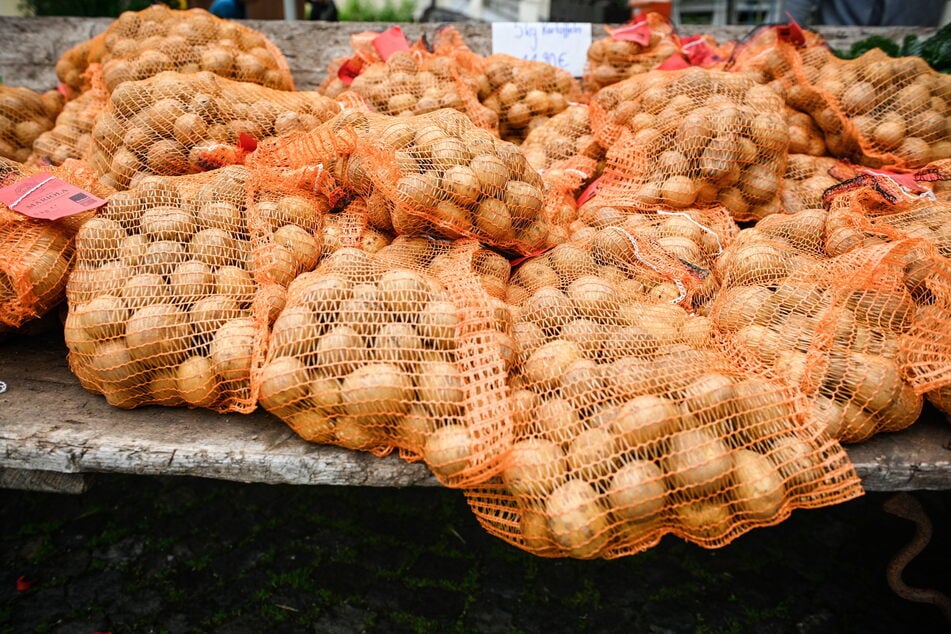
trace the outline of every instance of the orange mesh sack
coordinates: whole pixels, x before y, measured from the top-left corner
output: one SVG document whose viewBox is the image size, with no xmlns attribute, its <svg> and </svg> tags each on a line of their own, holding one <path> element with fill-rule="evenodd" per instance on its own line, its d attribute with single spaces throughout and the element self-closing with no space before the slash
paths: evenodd
<svg viewBox="0 0 951 634">
<path fill-rule="evenodd" d="M 339 112 L 339 106 L 332 100 L 313 92 L 289 92 L 274 90 L 254 84 L 227 80 L 209 72 L 186 74 L 167 72 L 139 82 L 126 82 L 112 91 L 108 109 L 99 119 L 92 133 L 93 143 L 90 162 L 107 183 L 121 190 L 134 185 L 138 179 L 149 174 L 172 176 L 198 172 L 228 164 L 242 163 L 248 150 L 253 150 L 257 141 L 314 128 Z"/>
<path fill-rule="evenodd" d="M 78 227 L 92 216 L 92 211 L 54 221 L 36 219 L 22 215 L 0 204 L 0 325 L 17 329 L 30 320 L 43 316 L 64 299 L 67 278 L 74 261 L 73 238 Z M 71 163 L 61 168 L 49 170 L 54 176 L 103 198 L 109 193 L 107 188 L 97 183 L 91 171 L 82 166 Z M 40 171 L 0 158 L 0 187 L 5 187 L 25 178 L 36 175 Z"/>
<path fill-rule="evenodd" d="M 482 67 L 471 77 L 478 89 L 478 96 L 483 105 L 497 115 L 499 135 L 506 140 L 520 143 L 532 128 L 541 124 L 550 117 L 566 109 L 571 103 L 581 101 L 582 95 L 576 80 L 566 71 L 542 62 L 523 60 L 504 54 L 495 54 L 484 59 Z"/>
<path fill-rule="evenodd" d="M 80 43 L 69 49 L 60 56 L 55 66 L 55 72 L 62 86 L 69 93 L 70 98 L 74 98 L 89 87 L 88 80 L 86 73 L 90 64 L 99 64 L 103 52 L 106 33 L 101 33 L 95 37 Z"/>
<path fill-rule="evenodd" d="M 22 163 L 28 161 L 33 143 L 40 135 L 53 127 L 53 123 L 65 104 L 63 95 L 54 89 L 41 94 L 25 88 L 8 86 L 0 84 L 0 156 Z"/>
<path fill-rule="evenodd" d="M 758 85 L 745 74 L 691 68 L 681 71 L 649 71 L 604 89 L 593 98 L 591 112 L 592 127 L 599 142 L 609 149 L 606 169 L 598 197 L 606 205 L 641 208 L 682 208 L 698 205 L 723 204 L 737 220 L 757 219 L 779 210 L 779 190 L 785 167 L 789 137 L 782 100 L 770 88 Z"/>
<path fill-rule="evenodd" d="M 782 210 L 787 213 L 793 213 L 807 209 L 818 209 L 823 207 L 823 195 L 826 190 L 838 184 L 839 180 L 832 176 L 830 172 L 838 161 L 832 158 L 790 153 L 787 158 L 786 170 L 781 191 Z"/>
<path fill-rule="evenodd" d="M 659 14 L 651 12 L 646 15 L 644 23 L 635 37 L 628 36 L 631 26 L 615 29 L 607 28 L 609 36 L 592 42 L 587 52 L 587 63 L 581 80 L 585 90 L 592 94 L 605 87 L 619 82 L 630 77 L 653 69 L 679 50 L 672 23 Z"/>
<path fill-rule="evenodd" d="M 571 159 L 579 156 L 600 161 L 604 159 L 605 149 L 597 141 L 592 133 L 587 105 L 580 104 L 570 106 L 530 131 L 520 148 L 531 166 L 537 170 L 542 171 L 557 167 L 570 167 Z"/>
<path fill-rule="evenodd" d="M 788 105 L 809 114 L 823 132 L 830 153 L 873 167 L 887 165 L 910 169 L 922 167 L 931 161 L 948 158 L 951 149 L 945 124 L 948 101 L 951 95 L 951 78 L 929 68 L 925 61 L 916 57 L 892 58 L 876 48 L 853 60 L 841 60 L 824 46 L 798 48 L 788 45 L 779 45 L 757 61 L 767 82 L 771 79 L 782 85 Z"/>
<path fill-rule="evenodd" d="M 885 242 L 913 244 L 902 254 L 905 285 L 916 305 L 915 319 L 899 339 L 899 356 L 904 378 L 920 392 L 929 392 L 946 388 L 951 382 L 951 330 L 948 326 L 951 319 L 951 260 L 947 259 L 950 250 L 947 227 L 951 210 L 947 202 L 938 201 L 927 191 L 923 194 L 913 194 L 890 177 L 864 175 L 843 183 L 826 194 L 830 209 L 827 232 L 834 248 L 841 253 L 871 245 L 879 245 Z"/>
<path fill-rule="evenodd" d="M 793 215 L 771 217 L 766 226 L 741 235 L 716 263 L 724 288 L 709 311 L 732 357 L 749 371 L 769 373 L 797 385 L 810 399 L 811 420 L 843 442 L 858 442 L 878 432 L 900 430 L 916 421 L 922 404 L 918 386 L 909 381 L 905 349 L 910 336 L 927 329 L 929 321 L 947 320 L 948 271 L 940 266 L 933 248 L 922 240 L 908 239 L 887 243 L 879 239 L 842 250 L 834 217 L 819 210 L 808 210 Z M 831 258 L 824 255 L 831 247 L 844 253 Z"/>
<path fill-rule="evenodd" d="M 294 90 L 293 79 L 283 54 L 260 32 L 233 21 L 220 19 L 199 8 L 180 11 L 158 4 L 138 12 L 127 11 L 121 14 L 102 35 L 94 39 L 89 45 L 81 44 L 77 50 L 67 52 L 57 65 L 57 73 L 63 83 L 79 91 L 83 90 L 82 75 L 85 70 L 83 63 L 102 62 L 106 87 L 112 92 L 121 82 L 144 80 L 166 70 L 186 73 L 208 71 L 229 79 L 258 84 L 281 90 Z"/>
<path fill-rule="evenodd" d="M 365 159 L 365 171 L 381 194 L 392 202 L 391 224 L 396 234 L 441 236 L 450 238 L 473 237 L 490 246 L 515 253 L 530 254 L 545 246 L 549 235 L 549 225 L 543 214 L 545 191 L 543 180 L 514 145 L 500 140 L 487 131 L 475 127 L 464 115 L 452 110 L 442 110 L 431 114 L 408 118 L 377 118 L 370 124 L 367 141 L 358 146 L 357 153 Z"/>
<path fill-rule="evenodd" d="M 298 190 L 283 190 L 276 183 L 265 189 L 259 182 L 264 179 L 242 166 L 230 166 L 209 173 L 178 177 L 146 176 L 134 189 L 114 194 L 104 209 L 80 229 L 76 239 L 77 263 L 66 290 L 70 309 L 65 330 L 71 368 L 87 389 L 104 395 L 109 403 L 125 409 L 147 404 L 178 405 L 241 412 L 253 411 L 256 401 L 251 389 L 251 368 L 260 362 L 267 325 L 281 307 L 281 287 L 300 272 L 314 268 L 320 256 L 319 224 L 326 202 Z"/>
<path fill-rule="evenodd" d="M 392 238 L 387 234 L 372 227 L 369 222 L 368 201 L 361 197 L 355 197 L 345 208 L 341 213 L 334 213 L 325 215 L 320 235 L 323 254 L 331 253 L 343 248 L 356 248 L 371 254 L 375 253 L 392 242 Z"/>
<path fill-rule="evenodd" d="M 326 257 L 316 271 L 302 275 L 290 285 L 285 306 L 271 331 L 266 362 L 258 377 L 261 405 L 287 422 L 303 438 L 383 455 L 397 449 L 408 460 L 424 459 L 441 482 L 454 487 L 482 482 L 498 472 L 499 462 L 511 446 L 511 430 L 505 396 L 505 374 L 514 353 L 507 306 L 489 293 L 502 294 L 509 270 L 508 261 L 468 239 L 452 243 L 423 238 L 401 238 L 374 254 L 346 247 Z"/>
<path fill-rule="evenodd" d="M 659 210 L 643 213 L 610 207 L 581 207 L 579 224 L 573 225 L 572 240 L 591 240 L 597 253 L 603 251 L 615 253 L 612 259 L 625 264 L 632 271 L 638 271 L 633 277 L 641 284 L 641 292 L 657 300 L 674 302 L 701 311 L 704 305 L 716 292 L 719 282 L 712 273 L 715 261 L 740 230 L 723 208 L 689 209 L 674 211 Z"/>
<path fill-rule="evenodd" d="M 608 226 L 590 240 L 568 242 L 522 264 L 513 276 L 514 332 L 517 354 L 509 379 L 515 442 L 498 479 L 467 492 L 468 501 L 487 531 L 530 552 L 548 557 L 611 558 L 639 552 L 658 543 L 664 534 L 671 533 L 707 547 L 720 547 L 753 527 L 776 524 L 794 508 L 826 505 L 860 495 L 859 483 L 841 447 L 805 423 L 798 393 L 773 381 L 752 377 L 729 364 L 715 346 L 710 319 L 644 292 L 646 268 L 628 240 L 641 237 Z M 624 238 L 609 247 L 600 236 Z M 668 275 L 677 275 L 677 263 L 670 263 Z"/>
<path fill-rule="evenodd" d="M 100 115 L 106 108 L 109 102 L 109 95 L 102 80 L 100 64 L 91 64 L 88 68 L 90 87 L 76 98 L 66 103 L 61 113 L 56 118 L 54 128 L 39 135 L 33 144 L 33 151 L 30 161 L 38 165 L 60 165 L 68 159 L 81 159 L 89 155 L 91 147 L 92 131 Z"/>
<path fill-rule="evenodd" d="M 428 113 L 443 108 L 450 108 L 465 113 L 477 126 L 493 131 L 497 130 L 498 120 L 495 114 L 479 103 L 478 99 L 471 85 L 463 80 L 452 57 L 428 53 L 417 44 L 410 51 L 398 51 L 389 56 L 385 62 L 378 62 L 364 67 L 350 85 L 350 90 L 366 98 L 376 111 L 383 114 L 408 116 Z"/>
</svg>

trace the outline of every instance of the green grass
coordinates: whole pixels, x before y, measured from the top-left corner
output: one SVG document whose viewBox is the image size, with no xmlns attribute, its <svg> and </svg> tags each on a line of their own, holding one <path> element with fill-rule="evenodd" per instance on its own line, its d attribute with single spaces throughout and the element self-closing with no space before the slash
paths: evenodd
<svg viewBox="0 0 951 634">
<path fill-rule="evenodd" d="M 414 0 L 399 0 L 395 2 L 391 0 L 386 0 L 382 7 L 378 6 L 370 0 L 346 0 L 338 10 L 340 21 L 367 22 L 412 22 L 415 5 Z"/>
</svg>

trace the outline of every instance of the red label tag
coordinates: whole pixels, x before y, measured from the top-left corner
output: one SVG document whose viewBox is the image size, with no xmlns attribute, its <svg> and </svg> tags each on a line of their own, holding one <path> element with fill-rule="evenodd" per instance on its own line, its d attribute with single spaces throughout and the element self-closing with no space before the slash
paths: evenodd
<svg viewBox="0 0 951 634">
<path fill-rule="evenodd" d="M 359 75 L 362 68 L 362 64 L 353 58 L 351 58 L 346 60 L 338 70 L 338 77 L 345 85 L 350 85 L 355 78 Z"/>
<path fill-rule="evenodd" d="M 409 45 L 404 34 L 399 26 L 393 26 L 382 33 L 373 40 L 373 46 L 382 59 L 385 61 L 394 53 L 400 51 L 409 51 Z"/>
<path fill-rule="evenodd" d="M 805 36 L 800 26 L 791 16 L 787 11 L 787 16 L 790 21 L 786 24 L 775 26 L 778 40 L 790 43 L 798 47 L 805 44 Z"/>
<path fill-rule="evenodd" d="M 601 176 L 590 183 L 581 194 L 577 200 L 578 207 L 582 206 L 586 202 L 592 198 L 597 192 L 600 186 Z"/>
<path fill-rule="evenodd" d="M 691 64 L 686 60 L 682 54 L 674 53 L 657 67 L 658 70 L 679 70 L 690 67 Z"/>
<path fill-rule="evenodd" d="M 40 173 L 0 189 L 0 201 L 12 210 L 33 218 L 53 220 L 78 214 L 105 205 L 106 201 L 80 189 L 47 173 Z"/>
<path fill-rule="evenodd" d="M 617 40 L 630 41 L 638 44 L 642 46 L 646 46 L 650 43 L 651 35 L 651 30 L 650 25 L 643 21 L 638 23 L 626 25 L 618 28 L 611 32 L 611 38 Z"/>
<path fill-rule="evenodd" d="M 707 42 L 702 36 L 697 35 L 688 37 L 681 39 L 681 49 L 691 65 L 696 66 L 704 66 L 721 61 L 720 56 L 709 46 Z"/>
</svg>

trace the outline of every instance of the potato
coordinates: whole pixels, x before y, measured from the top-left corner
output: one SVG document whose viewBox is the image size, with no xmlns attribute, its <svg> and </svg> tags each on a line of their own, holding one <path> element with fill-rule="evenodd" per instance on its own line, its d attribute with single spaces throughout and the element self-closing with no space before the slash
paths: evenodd
<svg viewBox="0 0 951 634">
<path fill-rule="evenodd" d="M 726 444 L 712 433 L 704 429 L 687 429 L 670 435 L 668 439 L 668 451 L 664 458 L 664 466 L 671 489 L 682 489 L 684 494 L 693 497 L 701 497 L 722 491 L 728 485 L 732 470 L 732 464 L 729 450 Z"/>
<path fill-rule="evenodd" d="M 297 404 L 311 393 L 306 368 L 300 360 L 294 357 L 285 356 L 271 359 L 264 367 L 259 378 L 260 384 L 259 401 L 265 409 L 280 416 L 298 409 Z"/>
<path fill-rule="evenodd" d="M 522 369 L 527 379 L 544 387 L 551 387 L 556 385 L 572 363 L 583 357 L 580 347 L 575 343 L 557 338 L 539 347 L 529 358 Z"/>
<path fill-rule="evenodd" d="M 472 439 L 466 426 L 459 424 L 451 424 L 439 428 L 427 438 L 423 450 L 423 456 L 427 464 L 432 470 L 434 474 L 443 478 L 451 478 L 458 475 L 468 467 L 472 458 Z"/>
<path fill-rule="evenodd" d="M 661 513 L 665 504 L 666 488 L 662 471 L 654 462 L 643 460 L 633 460 L 616 469 L 607 491 L 609 504 L 613 518 L 625 522 L 640 522 L 651 519 Z"/>
<path fill-rule="evenodd" d="M 510 492 L 516 496 L 537 500 L 549 494 L 557 487 L 564 483 L 567 472 L 567 466 L 565 454 L 557 443 L 541 438 L 529 438 L 515 442 L 506 460 L 501 475 L 503 481 Z"/>
<path fill-rule="evenodd" d="M 580 431 L 569 444 L 567 451 L 567 461 L 573 476 L 586 481 L 594 483 L 601 488 L 607 487 L 607 483 L 602 481 L 607 480 L 617 467 L 619 456 L 615 433 L 604 427 L 598 427 Z"/>
<path fill-rule="evenodd" d="M 580 480 L 570 480 L 554 490 L 548 497 L 545 504 L 545 511 L 553 541 L 572 556 L 579 558 L 592 558 L 597 556 L 607 544 L 609 536 L 607 514 L 601 504 L 596 490 L 589 484 Z"/>
<path fill-rule="evenodd" d="M 218 381 L 213 368 L 212 363 L 208 357 L 201 355 L 196 355 L 188 358 L 177 367 L 176 373 L 177 391 L 183 401 L 190 406 L 199 407 L 211 407 L 219 396 L 217 388 Z"/>
<path fill-rule="evenodd" d="M 318 368 L 331 375 L 340 376 L 350 374 L 366 361 L 368 354 L 365 340 L 356 330 L 344 325 L 337 325 L 318 338 L 314 350 L 314 361 Z"/>
<path fill-rule="evenodd" d="M 123 300 L 113 295 L 101 295 L 87 303 L 76 307 L 74 311 L 74 317 L 77 324 L 90 339 L 104 339 L 121 336 L 124 332 L 129 313 Z"/>
<path fill-rule="evenodd" d="M 735 508 L 750 518 L 761 520 L 768 520 L 774 518 L 781 508 L 785 499 L 785 489 L 782 475 L 766 456 L 748 449 L 738 449 L 732 455 L 735 487 L 732 491 Z"/>
<path fill-rule="evenodd" d="M 461 413 L 464 405 L 466 396 L 465 383 L 462 375 L 458 368 L 452 363 L 429 361 L 425 361 L 418 364 L 415 377 L 418 400 L 436 415 L 445 416 Z"/>
<path fill-rule="evenodd" d="M 120 338 L 101 342 L 89 357 L 88 362 L 88 369 L 97 382 L 96 388 L 104 393 L 114 389 L 119 389 L 133 387 L 142 379 L 142 366 L 130 354 L 125 342 Z"/>
<path fill-rule="evenodd" d="M 680 429 L 682 422 L 681 411 L 676 403 L 663 397 L 651 395 L 640 395 L 632 398 L 621 406 L 611 424 L 612 431 L 618 436 L 620 446 L 625 449 L 632 449 L 640 453 L 650 454 L 660 449 L 660 443 Z"/>
<path fill-rule="evenodd" d="M 177 306 L 165 302 L 142 307 L 134 312 L 126 325 L 126 342 L 131 357 L 150 367 L 156 368 L 181 363 L 188 349 L 192 346 L 192 338 L 186 314 Z"/>
<path fill-rule="evenodd" d="M 359 424 L 368 426 L 391 425 L 408 412 L 413 401 L 413 384 L 411 378 L 395 365 L 384 363 L 369 363 L 354 370 L 344 378 L 341 395 L 344 412 Z"/>
<path fill-rule="evenodd" d="M 732 513 L 728 504 L 715 498 L 705 500 L 689 502 L 675 507 L 674 512 L 681 529 L 686 536 L 695 540 L 718 540 L 724 537 L 730 529 Z"/>
<path fill-rule="evenodd" d="M 570 402 L 563 398 L 553 397 L 541 401 L 535 411 L 535 422 L 534 427 L 540 435 L 553 441 L 561 443 L 568 443 L 585 429 L 584 423 L 579 416 L 578 412 Z"/>
<path fill-rule="evenodd" d="M 226 382 L 241 382 L 248 381 L 250 377 L 253 350 L 258 332 L 258 327 L 253 319 L 249 317 L 242 317 L 226 321 L 216 331 L 210 344 L 210 356 L 216 372 Z"/>
</svg>

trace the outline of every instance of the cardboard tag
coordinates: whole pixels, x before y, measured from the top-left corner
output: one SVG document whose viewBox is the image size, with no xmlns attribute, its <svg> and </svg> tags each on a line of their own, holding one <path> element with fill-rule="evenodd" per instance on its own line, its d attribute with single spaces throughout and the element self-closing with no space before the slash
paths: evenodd
<svg viewBox="0 0 951 634">
<path fill-rule="evenodd" d="M 41 173 L 16 182 L 0 189 L 0 201 L 12 210 L 33 218 L 53 220 L 78 214 L 105 205 L 105 201 L 73 185 L 63 181 L 47 173 Z"/>
<path fill-rule="evenodd" d="M 385 62 L 393 53 L 400 51 L 409 51 L 409 45 L 404 34 L 398 25 L 389 28 L 374 39 L 372 43 L 374 48 Z"/>
<path fill-rule="evenodd" d="M 581 77 L 587 58 L 587 51 L 591 44 L 591 23 L 540 23 L 492 22 L 492 54 L 507 54 L 521 59 L 544 62 L 567 71 L 574 77 Z"/>
</svg>

